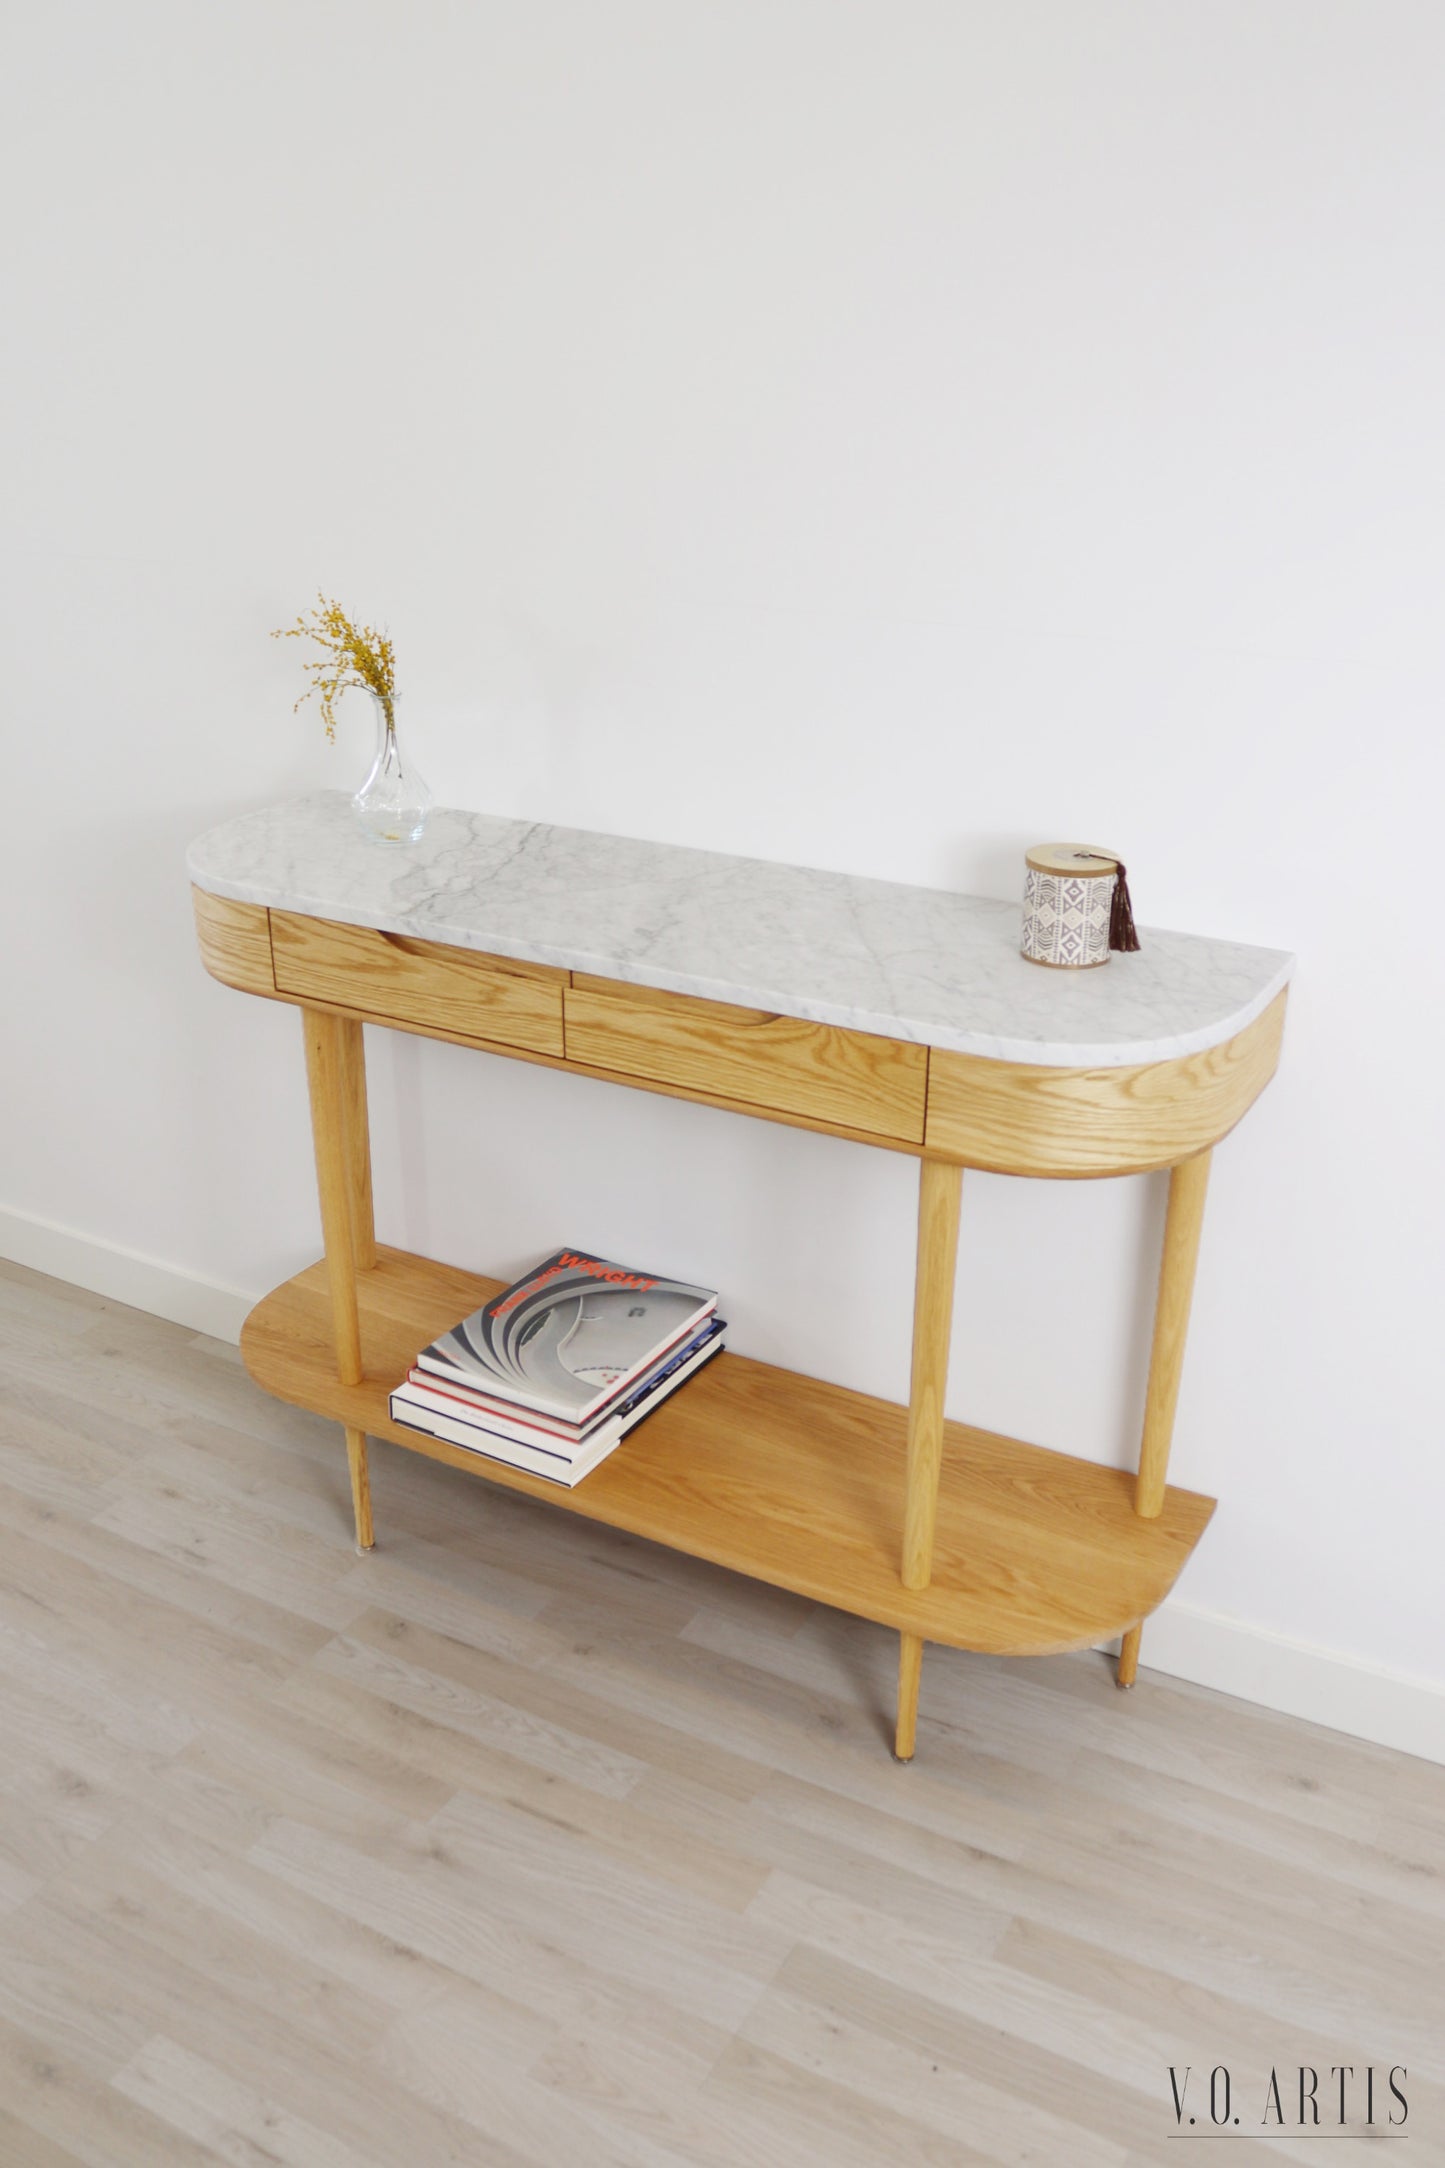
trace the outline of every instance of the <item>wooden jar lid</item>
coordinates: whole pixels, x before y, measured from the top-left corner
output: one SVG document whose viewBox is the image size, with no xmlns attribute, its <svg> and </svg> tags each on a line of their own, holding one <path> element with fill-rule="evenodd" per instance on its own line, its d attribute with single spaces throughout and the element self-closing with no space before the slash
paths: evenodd
<svg viewBox="0 0 1445 2168">
<path fill-rule="evenodd" d="M 1030 848 L 1026 853 L 1026 866 L 1046 874 L 1079 878 L 1113 878 L 1118 868 L 1118 860 L 1109 853 L 1087 846 L 1063 843 L 1050 843 Z"/>
</svg>

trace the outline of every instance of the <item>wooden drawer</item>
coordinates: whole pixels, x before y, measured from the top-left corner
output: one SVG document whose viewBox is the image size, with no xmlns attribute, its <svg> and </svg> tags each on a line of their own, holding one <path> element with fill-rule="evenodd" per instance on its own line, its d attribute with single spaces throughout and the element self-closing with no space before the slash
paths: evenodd
<svg viewBox="0 0 1445 2168">
<path fill-rule="evenodd" d="M 563 1052 L 562 990 L 568 974 L 551 967 L 478 955 L 461 948 L 275 910 L 270 915 L 276 990 L 361 1011 L 381 1022 L 394 1021 L 423 1031 L 558 1056 Z"/>
<path fill-rule="evenodd" d="M 920 1046 L 749 1009 L 574 974 L 565 998 L 567 1058 L 593 1068 L 676 1086 L 708 1098 L 901 1142 L 922 1143 L 928 1052 Z"/>
</svg>

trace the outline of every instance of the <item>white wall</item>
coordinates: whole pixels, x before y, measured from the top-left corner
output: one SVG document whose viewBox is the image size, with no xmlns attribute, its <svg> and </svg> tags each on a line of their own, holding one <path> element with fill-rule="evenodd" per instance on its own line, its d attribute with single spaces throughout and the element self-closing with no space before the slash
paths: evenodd
<svg viewBox="0 0 1445 2168">
<path fill-rule="evenodd" d="M 322 588 L 392 627 L 413 748 L 444 801 L 1012 896 L 1023 843 L 1059 833 L 1116 843 L 1129 858 L 1140 919 L 1299 950 L 1283 1074 L 1217 1161 L 1174 1471 L 1223 1502 L 1182 1590 L 1192 1605 L 1445 1686 L 1440 1574 L 1441 968 L 1430 946 L 1441 787 L 1443 10 L 1427 0 L 543 0 L 506 4 L 12 0 L 0 91 L 5 187 L 4 941 L 3 1206 L 149 1257 L 199 1279 L 259 1292 L 318 1246 L 296 1019 L 207 981 L 195 957 L 181 854 L 202 826 L 298 788 L 360 779 L 368 724 L 358 697 L 334 752 L 291 708 L 299 653 L 265 638 Z M 400 1038 L 375 1037 L 372 1078 L 383 1233 L 504 1272 L 563 1237 L 718 1280 L 742 1348 L 900 1397 L 905 1384 L 914 1169 L 908 1161 Z M 1159 1183 L 1031 1185 L 967 1182 L 952 1407 L 1027 1436 L 1124 1463 L 1134 1450 L 1162 1199 Z M 1095 1282 L 1044 1346 L 1038 1278 L 1083 1256 Z"/>
</svg>

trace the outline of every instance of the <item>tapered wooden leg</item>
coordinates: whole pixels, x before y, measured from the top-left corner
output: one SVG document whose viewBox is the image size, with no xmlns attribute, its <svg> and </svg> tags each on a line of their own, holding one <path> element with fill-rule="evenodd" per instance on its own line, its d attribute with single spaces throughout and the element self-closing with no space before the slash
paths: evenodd
<svg viewBox="0 0 1445 2168">
<path fill-rule="evenodd" d="M 363 1028 L 360 1019 L 338 1018 L 338 1043 L 341 1059 L 343 1112 L 348 1199 L 354 1255 L 358 1270 L 368 1270 L 376 1263 L 376 1251 Z"/>
<path fill-rule="evenodd" d="M 1135 1684 L 1142 1630 L 1142 1625 L 1136 1625 L 1124 1635 L 1118 1660 L 1116 1675 L 1116 1685 L 1121 1688 L 1130 1688 Z"/>
<path fill-rule="evenodd" d="M 345 1384 L 359 1383 L 362 1375 L 355 1260 L 351 1223 L 345 1088 L 346 1059 L 343 1047 L 344 1021 L 329 1014 L 304 1008 L 302 1012 L 320 1208 L 331 1298 L 338 1379 Z"/>
<path fill-rule="evenodd" d="M 363 1553 L 374 1548 L 374 1540 L 366 1434 L 349 1426 L 345 1432 L 354 1511 L 357 1549 Z"/>
<path fill-rule="evenodd" d="M 899 1761 L 910 1761 L 914 1755 L 923 1645 L 922 1637 L 905 1632 L 900 1635 L 899 1679 L 895 1755 Z"/>
<path fill-rule="evenodd" d="M 1136 1512 L 1143 1518 L 1156 1518 L 1162 1512 L 1212 1154 L 1208 1150 L 1173 1167 L 1171 1173 L 1135 1499 Z M 1124 1636 L 1115 1679 L 1121 1687 L 1133 1686 L 1137 1673 L 1142 1627 L 1137 1625 Z"/>
<path fill-rule="evenodd" d="M 1136 1492 L 1136 1510 L 1141 1517 L 1158 1517 L 1163 1507 L 1174 1421 L 1180 1385 L 1208 1180 L 1212 1154 L 1207 1151 L 1172 1168 L 1171 1173 Z"/>
<path fill-rule="evenodd" d="M 926 1588 L 931 1577 L 952 1317 L 955 1267 L 963 1169 L 947 1162 L 925 1159 L 920 1164 L 919 1218 L 908 1433 L 902 1581 L 910 1589 Z"/>
</svg>

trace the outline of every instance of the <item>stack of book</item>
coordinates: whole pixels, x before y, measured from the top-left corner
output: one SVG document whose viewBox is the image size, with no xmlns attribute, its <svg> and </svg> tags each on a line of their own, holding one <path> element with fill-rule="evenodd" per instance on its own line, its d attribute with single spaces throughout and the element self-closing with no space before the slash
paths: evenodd
<svg viewBox="0 0 1445 2168">
<path fill-rule="evenodd" d="M 419 1353 L 405 1381 L 389 1397 L 393 1421 L 571 1488 L 597 1466 L 631 1429 L 722 1348 L 726 1325 L 717 1317 L 714 1291 L 630 1270 L 584 1252 L 561 1249 Z"/>
</svg>

